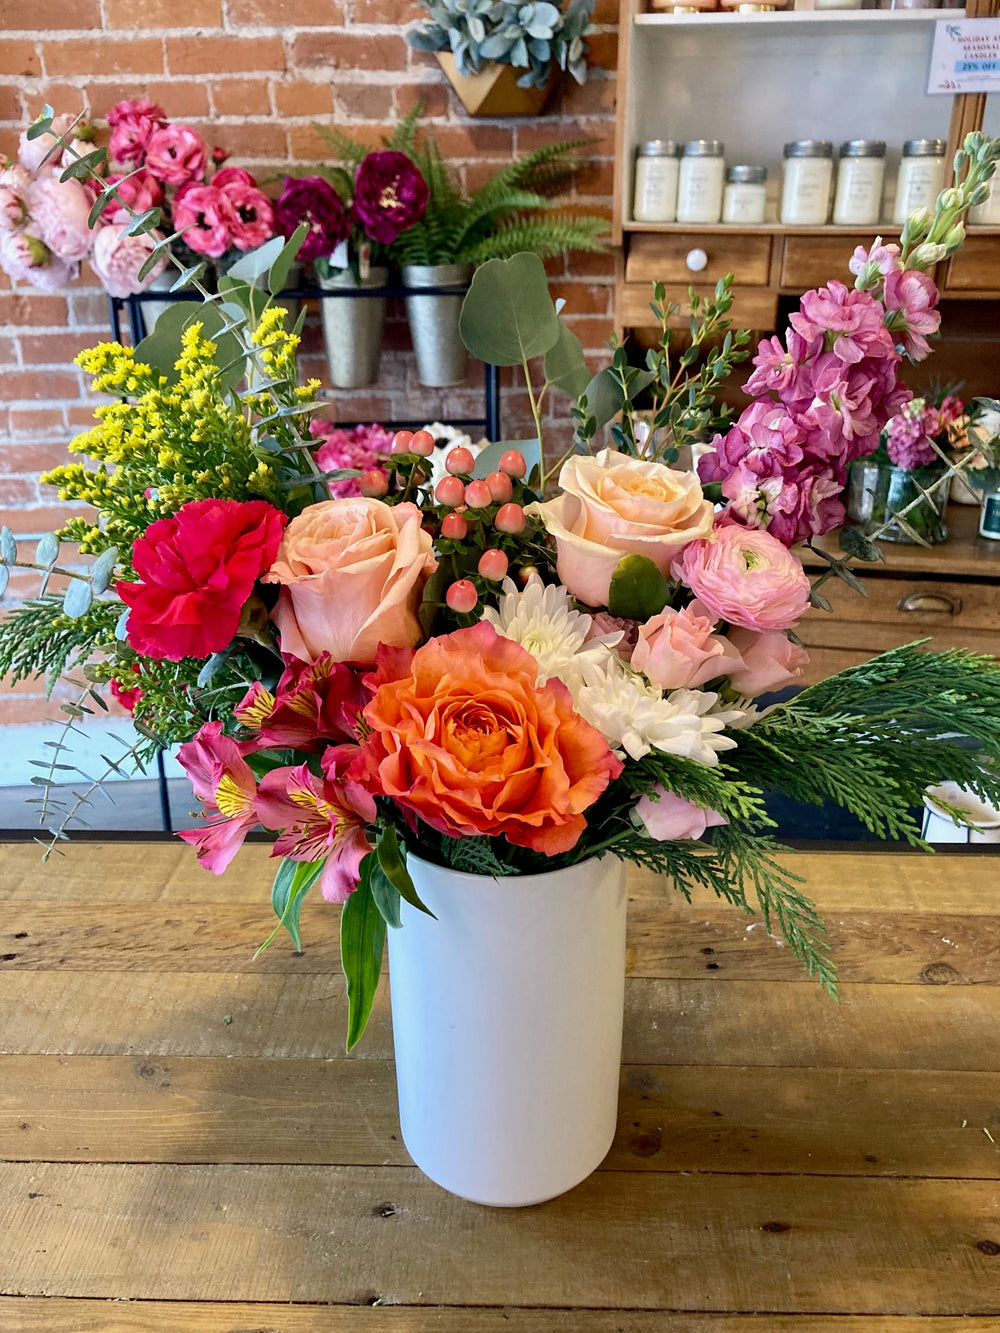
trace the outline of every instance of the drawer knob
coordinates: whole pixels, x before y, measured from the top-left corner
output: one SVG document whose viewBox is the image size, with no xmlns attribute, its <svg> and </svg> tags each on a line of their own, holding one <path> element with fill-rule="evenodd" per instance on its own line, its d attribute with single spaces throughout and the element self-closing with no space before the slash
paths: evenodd
<svg viewBox="0 0 1000 1333">
<path fill-rule="evenodd" d="M 689 271 L 694 272 L 701 272 L 707 267 L 708 261 L 707 253 L 702 248 L 694 248 L 687 253 L 685 262 Z"/>
<path fill-rule="evenodd" d="M 896 608 L 905 613 L 941 614 L 958 615 L 962 608 L 961 598 L 943 592 L 914 592 L 900 599 Z"/>
</svg>

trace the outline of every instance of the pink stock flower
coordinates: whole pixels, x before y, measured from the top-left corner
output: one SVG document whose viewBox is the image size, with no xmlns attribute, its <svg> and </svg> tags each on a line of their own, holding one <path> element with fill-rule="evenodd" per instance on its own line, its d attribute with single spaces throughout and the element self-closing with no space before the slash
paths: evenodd
<svg viewBox="0 0 1000 1333">
<path fill-rule="evenodd" d="M 724 636 L 715 633 L 717 618 L 696 600 L 680 610 L 669 607 L 639 627 L 639 638 L 631 657 L 631 667 L 642 673 L 653 683 L 667 690 L 683 688 L 695 689 L 720 676 L 726 675 L 739 666 L 739 655 Z"/>
<path fill-rule="evenodd" d="M 373 797 L 348 773 L 359 752 L 357 746 L 328 747 L 321 760 L 322 777 L 311 772 L 307 765 L 272 770 L 261 781 L 258 804 L 261 822 L 268 828 L 283 830 L 275 843 L 274 854 L 298 861 L 325 861 L 319 882 L 323 897 L 332 902 L 344 902 L 357 887 L 362 859 L 371 849 L 364 829 L 376 819 L 377 811 Z"/>
<path fill-rule="evenodd" d="M 730 501 L 728 512 L 749 528 L 764 529 L 785 546 L 792 546 L 812 535 L 820 535 L 841 525 L 846 513 L 841 497 L 846 479 L 844 471 L 814 464 L 802 469 L 783 469 L 777 466 L 771 475 L 761 476 L 741 465 L 722 484 L 723 495 Z"/>
<path fill-rule="evenodd" d="M 79 266 L 56 258 L 41 239 L 29 231 L 23 230 L 18 232 L 0 231 L 0 267 L 14 282 L 25 282 L 40 290 L 52 292 L 62 289 L 78 276 Z"/>
<path fill-rule="evenodd" d="M 114 161 L 125 163 L 141 159 L 154 133 L 167 124 L 166 114 L 160 106 L 146 100 L 125 99 L 119 102 L 108 114 L 108 124 L 113 128 L 109 143 L 109 155 Z"/>
<path fill-rule="evenodd" d="M 731 685 L 740 694 L 749 698 L 786 687 L 801 678 L 803 668 L 809 661 L 808 655 L 802 647 L 793 643 L 784 632 L 776 630 L 759 632 L 735 626 L 730 631 L 728 640 L 741 657 L 741 665 L 728 673 Z"/>
<path fill-rule="evenodd" d="M 138 272 L 155 247 L 164 237 L 157 231 L 143 234 L 125 235 L 129 222 L 117 222 L 100 228 L 95 234 L 90 263 L 106 291 L 113 297 L 122 298 L 146 290 L 165 269 L 168 261 L 162 255 L 147 275 L 140 281 Z"/>
<path fill-rule="evenodd" d="M 291 748 L 319 752 L 330 742 L 354 740 L 357 715 L 368 699 L 359 675 L 324 652 L 313 664 L 290 659 L 273 695 L 260 681 L 254 681 L 248 692 L 234 710 L 234 717 L 247 729 L 256 732 L 254 748 Z"/>
<path fill-rule="evenodd" d="M 113 199 L 101 219 L 107 222 L 130 224 L 133 213 L 142 213 L 152 208 L 162 206 L 165 192 L 159 182 L 147 170 L 141 169 L 128 176 L 112 175 L 107 178 L 107 185 L 115 185 L 118 201 Z"/>
<path fill-rule="evenodd" d="M 760 400 L 748 406 L 725 436 L 715 436 L 715 452 L 703 454 L 697 470 L 703 482 L 721 481 L 736 467 L 742 464 L 752 472 L 770 473 L 775 461 L 784 466 L 793 466 L 802 460 L 806 434 L 783 404 Z"/>
<path fill-rule="evenodd" d="M 900 340 L 905 351 L 912 360 L 919 361 L 927 357 L 931 350 L 926 337 L 937 332 L 941 321 L 941 314 L 936 308 L 939 296 L 935 283 L 927 274 L 914 270 L 891 272 L 885 279 L 885 305 L 887 312 L 886 323 L 892 333 L 902 335 Z"/>
<path fill-rule="evenodd" d="M 41 238 L 57 258 L 69 263 L 76 263 L 87 255 L 91 244 L 91 232 L 87 221 L 91 206 L 87 191 L 75 180 L 60 181 L 55 175 L 38 177 L 27 190 L 27 203 L 36 228 Z"/>
<path fill-rule="evenodd" d="M 861 246 L 856 247 L 848 266 L 850 272 L 866 280 L 866 288 L 874 289 L 880 285 L 879 278 L 884 279 L 889 273 L 899 271 L 900 267 L 900 247 L 894 243 L 884 244 L 880 235 L 875 241 L 869 252 Z"/>
<path fill-rule="evenodd" d="M 859 361 L 865 356 L 890 355 L 893 351 L 892 341 L 883 325 L 884 307 L 868 293 L 847 288 L 843 283 L 832 281 L 825 287 L 808 291 L 801 297 L 801 308 L 789 316 L 792 328 L 810 343 L 821 343 L 843 361 L 850 363 Z"/>
<path fill-rule="evenodd" d="M 745 529 L 735 524 L 717 527 L 711 539 L 690 541 L 673 562 L 672 575 L 690 589 L 711 614 L 734 625 L 757 630 L 791 628 L 808 608 L 810 584 L 800 562 L 781 542 L 767 532 Z"/>
<path fill-rule="evenodd" d="M 194 829 L 181 831 L 179 837 L 197 848 L 199 864 L 216 874 L 221 874 L 235 857 L 250 829 L 258 823 L 256 782 L 237 742 L 222 734 L 222 722 L 215 721 L 204 724 L 194 738 L 179 747 L 178 758 L 190 781 L 195 794 L 204 806 L 203 815 L 208 822 Z"/>
<path fill-rule="evenodd" d="M 176 229 L 183 230 L 183 241 L 192 250 L 207 257 L 218 258 L 230 247 L 234 229 L 238 222 L 228 195 L 212 186 L 193 185 L 175 197 L 173 222 Z"/>
<path fill-rule="evenodd" d="M 271 201 L 256 186 L 234 180 L 220 188 L 232 208 L 232 218 L 229 224 L 230 242 L 237 249 L 244 252 L 262 245 L 274 235 L 274 215 Z M 220 189 L 217 177 L 213 184 L 214 188 Z"/>
<path fill-rule="evenodd" d="M 167 124 L 155 130 L 146 147 L 144 165 L 161 183 L 178 186 L 201 181 L 205 174 L 209 153 L 208 147 L 197 132 L 185 126 Z"/>
<path fill-rule="evenodd" d="M 642 796 L 634 808 L 634 822 L 651 838 L 657 841 L 692 840 L 701 838 L 708 828 L 729 824 L 728 819 L 715 810 L 698 806 L 658 785 L 651 794 Z"/>
</svg>

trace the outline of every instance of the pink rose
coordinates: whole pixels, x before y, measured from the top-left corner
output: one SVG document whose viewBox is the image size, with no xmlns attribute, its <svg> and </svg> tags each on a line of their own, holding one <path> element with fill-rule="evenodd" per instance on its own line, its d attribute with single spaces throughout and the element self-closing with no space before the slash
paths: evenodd
<svg viewBox="0 0 1000 1333">
<path fill-rule="evenodd" d="M 169 124 L 155 130 L 147 145 L 144 165 L 156 178 L 165 184 L 178 186 L 203 179 L 206 170 L 209 153 L 208 147 L 195 131 L 185 126 Z"/>
<path fill-rule="evenodd" d="M 657 462 L 642 462 L 606 448 L 594 456 L 573 456 L 562 467 L 558 481 L 563 492 L 552 501 L 530 505 L 525 512 L 538 518 L 556 541 L 558 577 L 573 595 L 592 607 L 607 606 L 612 575 L 623 557 L 634 552 L 648 557 L 666 575 L 679 548 L 695 539 L 707 537 L 712 529 L 713 505 L 704 498 L 698 478 L 693 473 L 674 471 Z"/>
<path fill-rule="evenodd" d="M 423 637 L 417 615 L 425 581 L 437 566 L 430 534 L 422 528 L 420 510 L 409 502 L 391 507 L 378 500 L 351 497 L 312 504 L 288 524 L 274 563 L 262 581 L 283 584 L 272 617 L 279 628 L 282 654 L 311 662 L 327 651 L 335 661 L 373 665 L 379 643 L 395 647 L 415 647 Z"/>
<path fill-rule="evenodd" d="M 715 810 L 700 807 L 661 787 L 657 786 L 652 794 L 642 796 L 634 808 L 633 821 L 644 830 L 647 836 L 657 841 L 666 841 L 700 839 L 709 828 L 728 824 L 728 819 Z"/>
<path fill-rule="evenodd" d="M 631 666 L 657 685 L 668 690 L 683 688 L 694 689 L 719 676 L 728 675 L 740 665 L 739 654 L 728 639 L 714 632 L 717 619 L 696 600 L 681 610 L 667 608 L 640 627 L 638 641 L 631 657 Z"/>
<path fill-rule="evenodd" d="M 258 188 L 233 180 L 222 191 L 232 208 L 233 216 L 230 226 L 230 241 L 239 251 L 248 251 L 264 244 L 274 233 L 274 214 L 271 202 Z"/>
<path fill-rule="evenodd" d="M 75 279 L 79 271 L 78 265 L 57 259 L 40 238 L 25 230 L 16 232 L 0 231 L 0 267 L 14 282 L 26 282 L 37 289 L 50 292 L 58 291 Z"/>
<path fill-rule="evenodd" d="M 164 194 L 161 184 L 148 172 L 141 169 L 128 176 L 113 175 L 108 177 L 107 185 L 115 185 L 119 202 L 113 200 L 102 216 L 102 221 L 128 224 L 132 219 L 132 213 L 141 214 L 152 208 L 162 206 Z"/>
<path fill-rule="evenodd" d="M 784 545 L 766 531 L 752 530 L 734 524 L 716 528 L 712 540 L 700 540 L 689 543 L 673 561 L 672 574 L 690 588 L 710 612 L 734 625 L 750 629 L 786 629 L 792 626 L 808 608 L 810 584 L 800 562 Z"/>
<path fill-rule="evenodd" d="M 41 238 L 56 257 L 70 263 L 76 262 L 87 256 L 91 243 L 91 233 L 88 223 L 90 200 L 84 188 L 74 178 L 64 182 L 53 176 L 42 176 L 34 181 L 27 193 L 28 207 Z"/>
<path fill-rule="evenodd" d="M 153 231 L 148 234 L 125 236 L 128 223 L 114 223 L 97 230 L 90 262 L 102 285 L 111 296 L 122 298 L 146 290 L 166 267 L 167 259 L 163 255 L 141 282 L 137 273 L 154 248 L 163 238 L 159 232 Z"/>
<path fill-rule="evenodd" d="M 173 223 L 178 232 L 184 228 L 183 241 L 192 250 L 207 257 L 218 258 L 230 247 L 236 216 L 227 195 L 213 186 L 192 185 L 175 197 Z"/>
<path fill-rule="evenodd" d="M 728 673 L 733 688 L 744 697 L 752 697 L 786 687 L 802 677 L 802 669 L 809 661 L 808 655 L 802 647 L 792 642 L 783 631 L 769 630 L 761 632 L 735 627 L 730 631 L 729 642 L 742 658 L 742 664 Z"/>
<path fill-rule="evenodd" d="M 123 163 L 141 160 L 153 133 L 167 124 L 166 114 L 160 106 L 145 100 L 124 99 L 108 113 L 108 124 L 113 128 L 109 143 L 109 155 L 113 160 Z"/>
</svg>

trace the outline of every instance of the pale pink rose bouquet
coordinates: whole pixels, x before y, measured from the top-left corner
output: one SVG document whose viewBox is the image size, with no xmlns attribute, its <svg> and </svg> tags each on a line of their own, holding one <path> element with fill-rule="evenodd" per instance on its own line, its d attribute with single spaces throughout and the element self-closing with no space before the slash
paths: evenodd
<svg viewBox="0 0 1000 1333">
<path fill-rule="evenodd" d="M 819 917 L 778 855 L 766 793 L 846 806 L 878 836 L 921 845 L 918 808 L 925 787 L 955 780 L 1000 803 L 1000 667 L 990 658 L 901 648 L 779 700 L 765 697 L 801 684 L 807 658 L 795 630 L 824 605 L 794 547 L 840 523 L 847 463 L 869 451 L 907 396 L 896 377 L 906 355 L 920 355 L 938 317 L 928 268 L 960 245 L 963 213 L 983 196 L 1000 144 L 972 135 L 936 212 L 910 219 L 898 247 L 877 245 L 858 258 L 855 287 L 836 282 L 805 295 L 783 338 L 761 343 L 748 389 L 755 401 L 734 424 L 716 401 L 718 385 L 748 353 L 749 334 L 728 332 L 729 283 L 693 306 L 688 349 L 672 354 L 662 291 L 654 292 L 665 336 L 643 368 L 631 367 L 621 346 L 595 377 L 550 295 L 541 259 L 526 253 L 480 266 L 462 306 L 461 336 L 481 361 L 524 368 L 538 440 L 446 448 L 439 470 L 433 433 L 398 431 L 389 442 L 338 440 L 308 424 L 319 385 L 297 382 L 297 342 L 278 309 L 255 310 L 248 284 L 234 282 L 227 295 L 248 312 L 241 335 L 264 381 L 238 394 L 239 366 L 211 340 L 210 306 L 171 343 L 157 332 L 144 365 L 133 350 L 106 344 L 79 358 L 110 402 L 75 448 L 99 464 L 58 467 L 44 479 L 100 512 L 97 526 L 73 519 L 61 535 L 96 557 L 101 586 L 30 604 L 0 627 L 0 669 L 16 679 L 54 664 L 30 645 L 55 644 L 58 667 L 103 651 L 87 678 L 129 699 L 146 754 L 175 743 L 206 817 L 183 835 L 210 871 L 224 871 L 255 827 L 274 833 L 276 914 L 297 943 L 300 903 L 311 887 L 344 905 L 341 936 L 355 1042 L 370 1011 L 387 926 L 399 927 L 401 899 L 420 909 L 406 857 L 501 881 L 615 855 L 753 910 L 829 988 L 834 980 Z M 119 153 L 147 163 L 163 127 L 143 103 L 116 123 Z M 561 459 L 542 438 L 542 401 L 558 391 L 568 395 L 574 434 Z M 161 141 L 153 157 L 161 173 L 202 169 L 196 143 L 180 135 Z M 826 575 L 857 584 L 848 559 L 877 556 L 870 540 L 847 530 Z M 698 473 L 677 466 L 681 447 L 709 444 Z M 10 535 L 0 533 L 0 563 L 12 561 Z M 274 261 L 286 274 L 295 242 Z"/>
</svg>

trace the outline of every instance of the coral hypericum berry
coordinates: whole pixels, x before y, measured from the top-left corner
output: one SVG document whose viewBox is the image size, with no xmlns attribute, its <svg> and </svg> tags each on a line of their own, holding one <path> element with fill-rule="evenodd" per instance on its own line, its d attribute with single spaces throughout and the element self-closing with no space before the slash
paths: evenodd
<svg viewBox="0 0 1000 1333">
<path fill-rule="evenodd" d="M 429 457 L 433 454 L 435 447 L 434 437 L 427 430 L 419 430 L 412 436 L 409 447 L 410 451 L 422 457 Z"/>
<path fill-rule="evenodd" d="M 523 507 L 514 503 L 506 503 L 498 510 L 495 520 L 495 526 L 498 530 L 507 534 L 518 534 L 524 530 L 526 523 Z"/>
<path fill-rule="evenodd" d="M 405 430 L 400 430 L 394 435 L 390 451 L 394 454 L 411 453 L 411 444 L 413 437 L 413 433 Z"/>
<path fill-rule="evenodd" d="M 478 602 L 478 596 L 475 588 L 471 581 L 462 579 L 451 584 L 446 593 L 446 603 L 451 610 L 458 613 L 468 613 L 474 610 Z"/>
<path fill-rule="evenodd" d="M 474 459 L 470 450 L 460 445 L 449 450 L 445 458 L 445 465 L 448 472 L 455 475 L 471 473 L 474 463 Z"/>
<path fill-rule="evenodd" d="M 499 470 L 510 477 L 520 479 L 525 476 L 527 469 L 526 461 L 522 453 L 517 450 L 509 450 L 504 453 L 499 461 Z"/>
<path fill-rule="evenodd" d="M 378 499 L 384 497 L 388 490 L 388 480 L 386 474 L 381 469 L 375 469 L 364 472 L 358 480 L 359 488 L 363 497 Z"/>
<path fill-rule="evenodd" d="M 509 475 L 501 471 L 494 471 L 489 474 L 486 479 L 493 501 L 502 504 L 511 500 L 513 493 L 512 483 Z"/>
<path fill-rule="evenodd" d="M 487 507 L 494 501 L 489 486 L 485 481 L 476 479 L 466 484 L 464 493 L 465 501 L 472 509 L 482 509 Z"/>
<path fill-rule="evenodd" d="M 446 538 L 456 540 L 462 540 L 467 536 L 469 528 L 468 523 L 464 517 L 457 513 L 450 513 L 443 518 L 441 525 L 441 535 Z"/>
<path fill-rule="evenodd" d="M 509 563 L 507 555 L 501 550 L 491 549 L 484 552 L 478 563 L 478 572 L 485 578 L 495 581 L 503 579 L 507 574 Z"/>
<path fill-rule="evenodd" d="M 439 503 L 454 509 L 464 503 L 465 485 L 458 476 L 449 476 L 442 479 L 435 488 L 435 497 Z"/>
</svg>

